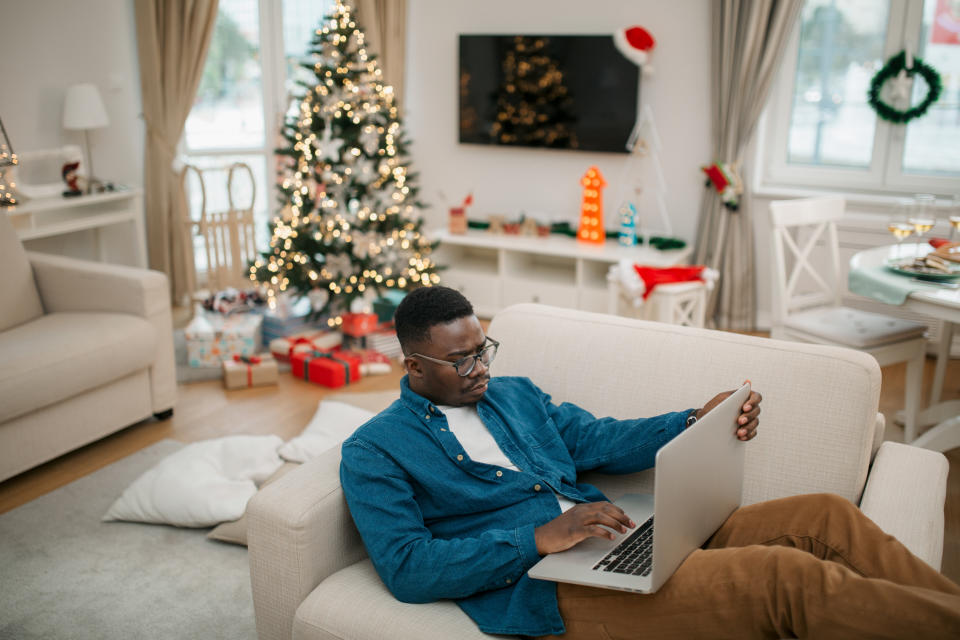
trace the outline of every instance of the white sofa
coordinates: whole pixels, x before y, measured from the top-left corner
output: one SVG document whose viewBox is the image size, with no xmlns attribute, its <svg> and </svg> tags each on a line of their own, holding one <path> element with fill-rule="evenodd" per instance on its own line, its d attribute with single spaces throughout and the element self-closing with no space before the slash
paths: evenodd
<svg viewBox="0 0 960 640">
<path fill-rule="evenodd" d="M 701 405 L 720 390 L 732 389 L 748 378 L 764 397 L 759 435 L 747 445 L 744 504 L 795 494 L 832 491 L 858 504 L 864 512 L 938 570 L 942 556 L 947 462 L 942 454 L 890 442 L 882 443 L 883 419 L 877 412 L 881 373 L 875 360 L 861 352 L 655 323 L 524 303 L 504 310 L 494 318 L 487 333 L 502 343 L 492 374 L 529 376 L 557 401 L 572 401 L 598 414 L 622 417 L 652 414 Z M 261 640 L 288 639 L 374 640 L 384 638 L 478 639 L 486 637 L 452 601 L 407 605 L 394 599 L 374 571 L 350 517 L 339 483 L 339 450 L 310 461 L 261 491 L 247 506 L 250 565 L 258 635 Z M 611 498 L 628 491 L 651 491 L 652 472 L 624 476 L 589 476 Z"/>
<path fill-rule="evenodd" d="M 35 253 L 25 252 L 4 211 L 0 215 L 0 346 L 0 481 L 151 416 L 169 417 L 175 402 L 176 388 L 169 286 L 165 275 L 158 272 Z"/>
</svg>

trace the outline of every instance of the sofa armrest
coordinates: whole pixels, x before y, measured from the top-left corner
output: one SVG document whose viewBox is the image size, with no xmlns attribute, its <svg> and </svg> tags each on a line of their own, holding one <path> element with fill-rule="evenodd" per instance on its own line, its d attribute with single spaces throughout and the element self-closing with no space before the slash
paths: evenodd
<svg viewBox="0 0 960 640">
<path fill-rule="evenodd" d="M 339 470 L 340 450 L 336 447 L 288 473 L 256 494 L 247 505 L 249 559 L 257 632 L 260 640 L 290 639 L 296 610 L 311 592 L 328 576 L 366 557 L 366 550 L 351 518 L 340 484 Z"/>
<path fill-rule="evenodd" d="M 944 509 L 946 494 L 946 483 L 949 466 L 944 454 L 903 444 L 887 441 L 879 448 L 868 478 L 860 505 L 861 510 L 885 531 L 895 537 L 917 556 L 939 571 L 942 559 L 944 536 Z"/>
<path fill-rule="evenodd" d="M 125 313 L 142 317 L 154 326 L 157 339 L 157 351 L 150 369 L 152 404 L 153 412 L 158 413 L 174 407 L 176 397 L 176 374 L 173 343 L 173 332 L 169 285 L 166 275 L 160 272 L 125 266 L 101 263 L 28 251 L 28 256 L 45 313 L 89 311 Z"/>
</svg>

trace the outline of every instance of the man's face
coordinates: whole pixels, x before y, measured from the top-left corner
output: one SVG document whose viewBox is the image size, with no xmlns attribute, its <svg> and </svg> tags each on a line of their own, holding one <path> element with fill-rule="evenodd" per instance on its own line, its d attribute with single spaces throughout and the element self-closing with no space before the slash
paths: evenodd
<svg viewBox="0 0 960 640">
<path fill-rule="evenodd" d="M 405 358 L 411 389 L 437 404 L 459 406 L 477 403 L 485 393 L 489 377 L 489 369 L 478 360 L 470 374 L 464 377 L 459 376 L 454 367 L 412 356 Z M 413 345 L 412 351 L 432 358 L 453 363 L 464 357 L 476 354 L 485 345 L 485 334 L 478 319 L 473 315 L 431 327 L 428 340 Z"/>
</svg>

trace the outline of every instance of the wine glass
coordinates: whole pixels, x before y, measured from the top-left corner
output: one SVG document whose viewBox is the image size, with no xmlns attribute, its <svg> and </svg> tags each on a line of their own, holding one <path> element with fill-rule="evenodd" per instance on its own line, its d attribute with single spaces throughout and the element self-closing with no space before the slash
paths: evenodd
<svg viewBox="0 0 960 640">
<path fill-rule="evenodd" d="M 895 212 L 887 221 L 887 230 L 893 235 L 896 240 L 896 248 L 894 252 L 894 258 L 899 259 L 903 258 L 903 253 L 902 244 L 905 239 L 914 233 L 914 225 L 907 221 L 913 204 L 913 199 L 902 198 L 898 200 L 897 206 Z"/>
<path fill-rule="evenodd" d="M 960 194 L 954 194 L 951 201 L 949 212 L 949 220 L 951 227 L 950 239 L 952 243 L 957 231 L 960 227 Z"/>
<path fill-rule="evenodd" d="M 928 194 L 916 194 L 913 199 L 913 204 L 910 217 L 908 221 L 913 227 L 917 235 L 916 252 L 916 256 L 921 258 L 921 241 L 925 233 L 934 227 L 935 222 L 933 208 L 935 201 L 935 196 Z"/>
</svg>

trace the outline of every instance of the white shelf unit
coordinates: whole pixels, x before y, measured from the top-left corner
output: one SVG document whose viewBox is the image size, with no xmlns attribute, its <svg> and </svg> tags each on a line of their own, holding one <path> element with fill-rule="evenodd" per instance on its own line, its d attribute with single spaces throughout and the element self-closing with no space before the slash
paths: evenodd
<svg viewBox="0 0 960 640">
<path fill-rule="evenodd" d="M 55 197 L 30 200 L 4 211 L 27 250 L 58 254 L 146 268 L 147 258 L 143 225 L 143 194 L 141 189 L 127 189 L 121 191 L 78 196 L 73 198 Z"/>
<path fill-rule="evenodd" d="M 472 230 L 464 234 L 451 234 L 443 230 L 433 236 L 440 242 L 433 259 L 447 269 L 440 272 L 442 284 L 458 289 L 471 301 L 478 315 L 489 318 L 504 307 L 521 302 L 533 302 L 605 313 L 608 307 L 606 275 L 610 266 L 625 258 L 639 264 L 662 267 L 686 263 L 692 251 L 690 247 L 679 250 L 661 251 L 648 247 L 624 247 L 612 240 L 600 245 L 589 245 L 565 236 L 538 237 L 494 234 Z"/>
</svg>

